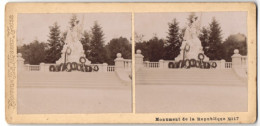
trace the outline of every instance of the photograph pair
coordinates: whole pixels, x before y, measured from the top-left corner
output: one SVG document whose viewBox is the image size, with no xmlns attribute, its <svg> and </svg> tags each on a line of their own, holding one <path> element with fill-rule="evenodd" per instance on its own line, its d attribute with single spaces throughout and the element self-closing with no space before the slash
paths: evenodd
<svg viewBox="0 0 260 126">
<path fill-rule="evenodd" d="M 87 124 L 166 123 L 254 123 L 256 119 L 257 106 L 256 96 L 257 92 L 256 61 L 257 57 L 256 52 L 256 5 L 252 3 L 7 3 L 5 11 L 5 86 L 6 122 L 14 124 Z"/>
<path fill-rule="evenodd" d="M 244 11 L 198 12 L 163 12 L 127 13 L 17 13 L 17 20 L 17 110 L 17 114 L 84 114 L 107 113 L 188 113 L 211 112 L 248 112 L 248 39 L 247 19 L 248 13 Z"/>
</svg>

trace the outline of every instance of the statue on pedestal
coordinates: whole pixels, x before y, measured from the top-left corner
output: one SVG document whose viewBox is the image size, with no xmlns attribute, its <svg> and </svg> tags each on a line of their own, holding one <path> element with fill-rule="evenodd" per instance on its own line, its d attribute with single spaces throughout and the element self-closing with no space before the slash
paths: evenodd
<svg viewBox="0 0 260 126">
<path fill-rule="evenodd" d="M 203 54 L 204 54 L 203 47 L 202 47 L 200 39 L 198 38 L 200 31 L 200 27 L 201 19 L 200 19 L 196 16 L 195 16 L 191 19 L 191 23 L 187 25 L 185 32 L 183 41 L 182 43 L 180 55 L 175 58 L 175 60 L 179 60 L 190 59 L 198 59 L 198 54 L 202 53 Z M 205 59 L 203 60 L 207 61 L 210 59 L 204 55 L 205 57 Z"/>
<path fill-rule="evenodd" d="M 65 41 L 65 45 L 63 47 L 62 54 L 61 58 L 57 61 L 55 62 L 58 63 L 74 62 L 78 63 L 80 58 L 81 57 L 85 57 L 85 56 L 82 43 L 80 41 L 83 26 L 83 23 L 79 24 L 79 20 L 76 20 L 74 23 L 74 27 L 70 28 L 67 33 Z M 90 64 L 90 60 L 89 62 L 87 59 L 86 64 Z"/>
</svg>

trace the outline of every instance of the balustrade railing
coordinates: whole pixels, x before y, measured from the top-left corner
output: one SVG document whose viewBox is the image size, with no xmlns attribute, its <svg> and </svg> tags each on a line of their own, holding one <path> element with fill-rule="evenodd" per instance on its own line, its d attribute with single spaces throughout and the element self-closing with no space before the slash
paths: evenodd
<svg viewBox="0 0 260 126">
<path fill-rule="evenodd" d="M 27 65 L 25 66 L 27 71 L 40 71 L 40 66 L 38 65 Z"/>
<path fill-rule="evenodd" d="M 169 64 L 169 62 L 177 62 L 173 60 L 161 60 L 158 62 L 154 62 L 144 61 L 142 67 L 149 68 L 163 68 L 167 69 Z M 49 66 L 52 65 L 56 65 L 54 64 L 46 64 L 42 63 L 39 65 L 34 65 L 24 64 L 24 66 L 22 69 L 26 71 L 49 71 Z M 116 67 L 114 66 L 109 65 L 109 66 L 105 63 L 103 64 L 90 64 L 90 67 L 91 65 L 94 69 L 94 66 L 98 66 L 99 72 L 103 71 L 104 72 L 112 72 L 116 70 Z M 232 62 L 224 62 L 216 60 L 217 61 L 212 60 L 208 63 L 216 62 L 218 67 L 220 67 L 220 69 L 231 69 L 232 67 Z M 130 59 L 124 59 L 123 62 L 123 69 L 127 70 L 131 70 L 132 68 L 132 60 Z M 246 56 L 241 56 L 241 62 L 242 68 L 247 69 L 248 67 L 248 57 Z"/>
<path fill-rule="evenodd" d="M 159 68 L 159 62 L 146 62 L 144 66 L 147 68 Z"/>
<path fill-rule="evenodd" d="M 169 62 L 173 62 L 173 63 L 176 61 L 169 60 L 165 60 L 163 61 L 157 62 L 153 62 L 145 61 L 144 63 L 144 67 L 147 68 L 159 68 L 163 67 L 164 68 L 168 68 L 168 66 Z M 232 68 L 232 62 L 225 62 L 225 67 L 223 67 L 228 69 Z M 221 62 L 216 60 L 217 61 L 212 61 L 214 60 L 208 62 L 210 63 L 215 62 L 220 68 Z"/>
<path fill-rule="evenodd" d="M 225 64 L 225 68 L 232 68 L 232 62 L 226 62 Z"/>
<path fill-rule="evenodd" d="M 49 71 L 49 67 L 50 65 L 54 65 L 56 64 L 51 64 L 37 65 L 32 65 L 26 64 L 24 65 L 25 69 L 23 70 L 28 71 Z M 103 66 L 103 64 L 92 64 L 89 66 L 95 67 L 93 66 L 98 66 L 99 71 L 102 71 L 102 68 L 105 67 L 107 68 L 105 68 L 107 72 L 114 72 L 115 70 L 115 66 Z M 131 67 L 130 68 L 131 70 Z"/>
<path fill-rule="evenodd" d="M 115 70 L 115 66 L 107 66 L 107 72 L 114 72 Z"/>
<path fill-rule="evenodd" d="M 124 68 L 128 70 L 131 70 L 132 68 L 132 60 L 130 59 L 126 59 L 122 62 L 124 63 Z"/>
<path fill-rule="evenodd" d="M 44 66 L 38 65 L 32 65 L 26 64 L 25 66 L 25 70 L 28 71 L 41 71 L 39 70 L 44 69 L 46 68 L 40 68 L 43 67 L 48 67 L 51 65 L 49 64 L 45 64 Z M 145 62 L 144 65 L 145 68 L 158 68 L 160 67 L 160 63 L 158 62 Z M 127 69 L 131 70 L 132 63 L 131 60 L 127 60 L 129 61 L 124 61 L 124 68 Z M 115 66 L 107 66 L 107 72 L 111 72 L 115 71 Z M 232 68 L 232 62 L 226 62 L 225 64 L 225 68 L 229 69 Z M 247 61 L 246 56 L 243 60 L 242 64 L 245 69 L 247 65 Z M 91 66 L 98 66 L 100 70 L 102 67 L 103 69 L 103 65 L 101 64 L 91 64 Z M 169 62 L 170 61 L 165 61 L 164 64 L 167 64 L 163 66 L 166 67 Z"/>
</svg>

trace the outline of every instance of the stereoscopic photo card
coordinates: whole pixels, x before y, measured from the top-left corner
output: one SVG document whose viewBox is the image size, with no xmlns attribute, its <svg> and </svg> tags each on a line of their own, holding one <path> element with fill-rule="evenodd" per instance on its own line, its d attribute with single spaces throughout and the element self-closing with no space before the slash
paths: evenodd
<svg viewBox="0 0 260 126">
<path fill-rule="evenodd" d="M 7 3 L 5 14 L 5 41 L 6 111 L 6 122 L 13 124 L 44 124 L 48 123 L 57 124 L 69 124 L 100 123 L 104 124 L 131 123 L 254 123 L 256 119 L 256 42 L 256 5 L 252 3 Z"/>
</svg>

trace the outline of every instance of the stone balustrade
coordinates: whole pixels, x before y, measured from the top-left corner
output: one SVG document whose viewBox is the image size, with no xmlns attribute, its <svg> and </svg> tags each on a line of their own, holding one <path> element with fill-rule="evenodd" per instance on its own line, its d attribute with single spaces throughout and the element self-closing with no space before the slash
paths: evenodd
<svg viewBox="0 0 260 126">
<path fill-rule="evenodd" d="M 233 70 L 237 73 L 237 75 L 244 79 L 246 82 L 247 80 L 248 68 L 248 64 L 247 57 L 243 56 L 239 54 L 239 50 L 237 48 L 236 50 L 235 48 L 234 53 L 231 57 L 232 57 L 232 66 Z"/>
<path fill-rule="evenodd" d="M 248 65 L 247 56 L 242 56 L 240 55 L 238 50 L 236 48 L 234 51 L 234 55 L 232 57 L 232 62 L 226 62 L 226 61 L 222 59 L 223 60 L 210 60 L 206 62 L 213 63 L 214 61 L 217 65 L 217 67 L 213 69 L 241 69 L 239 68 L 247 69 L 248 67 Z M 172 62 L 174 63 L 178 61 L 170 60 L 162 60 L 162 59 L 157 62 L 143 61 L 143 55 L 141 54 L 141 50 L 137 50 L 136 53 L 135 60 L 136 58 L 136 70 L 138 70 L 142 68 L 147 68 L 151 69 L 153 68 L 164 69 L 168 69 L 168 65 L 171 61 Z"/>
<path fill-rule="evenodd" d="M 88 64 L 91 66 L 98 66 L 99 70 L 96 72 L 113 72 L 117 70 L 131 71 L 132 67 L 132 60 L 130 59 L 123 59 L 121 54 L 119 53 L 118 52 L 117 57 L 115 60 L 115 66 L 109 65 L 107 63 L 99 64 Z M 53 64 L 41 63 L 38 65 L 36 65 L 24 64 L 24 60 L 21 53 L 18 53 L 17 57 L 18 71 L 18 72 L 25 71 L 30 71 L 43 72 L 47 72 L 51 71 L 49 69 L 51 65 L 56 65 L 58 64 Z"/>
<path fill-rule="evenodd" d="M 115 66 L 107 66 L 107 72 L 114 72 L 115 70 Z"/>
<path fill-rule="evenodd" d="M 225 68 L 232 68 L 232 62 L 226 62 L 225 64 Z"/>
<path fill-rule="evenodd" d="M 40 65 L 33 65 L 25 64 L 24 68 L 25 67 L 24 69 L 28 71 L 40 71 L 41 69 Z"/>
<path fill-rule="evenodd" d="M 132 60 L 130 59 L 126 59 L 122 58 L 122 54 L 121 53 L 117 53 L 117 58 L 113 61 L 115 61 L 115 71 L 125 70 L 126 71 L 131 71 L 132 67 Z"/>
<path fill-rule="evenodd" d="M 210 63 L 214 62 L 218 65 L 215 69 L 237 69 L 245 71 L 246 70 L 247 72 L 248 65 L 247 56 L 242 56 L 239 54 L 239 50 L 235 49 L 234 51 L 234 55 L 232 55 L 232 62 L 227 62 L 224 60 L 213 60 L 207 61 Z M 132 69 L 132 60 L 130 59 L 124 59 L 121 54 L 122 53 L 117 53 L 117 58 L 113 61 L 115 61 L 115 66 L 110 66 L 109 67 L 107 63 L 99 64 L 89 64 L 92 66 L 96 65 L 100 69 L 96 72 L 107 72 L 120 71 L 122 70 L 127 71 L 131 71 Z M 160 60 L 157 62 L 143 61 L 144 56 L 141 54 L 141 50 L 137 50 L 136 52 L 135 59 L 135 65 L 136 71 L 143 68 L 151 68 L 168 69 L 168 64 L 171 62 L 175 63 L 177 61 L 171 60 Z M 52 64 L 40 63 L 40 65 L 34 65 L 24 64 L 24 59 L 22 58 L 22 54 L 18 53 L 17 58 L 18 72 L 23 71 L 35 71 L 48 72 L 49 70 L 50 65 L 54 65 L 56 64 Z"/>
<path fill-rule="evenodd" d="M 159 62 L 153 62 L 145 61 L 145 65 L 144 66 L 148 68 L 159 68 Z"/>
<path fill-rule="evenodd" d="M 144 56 L 141 54 L 141 50 L 137 50 L 135 56 L 135 70 L 138 71 L 140 69 L 144 67 L 143 60 Z"/>
</svg>

